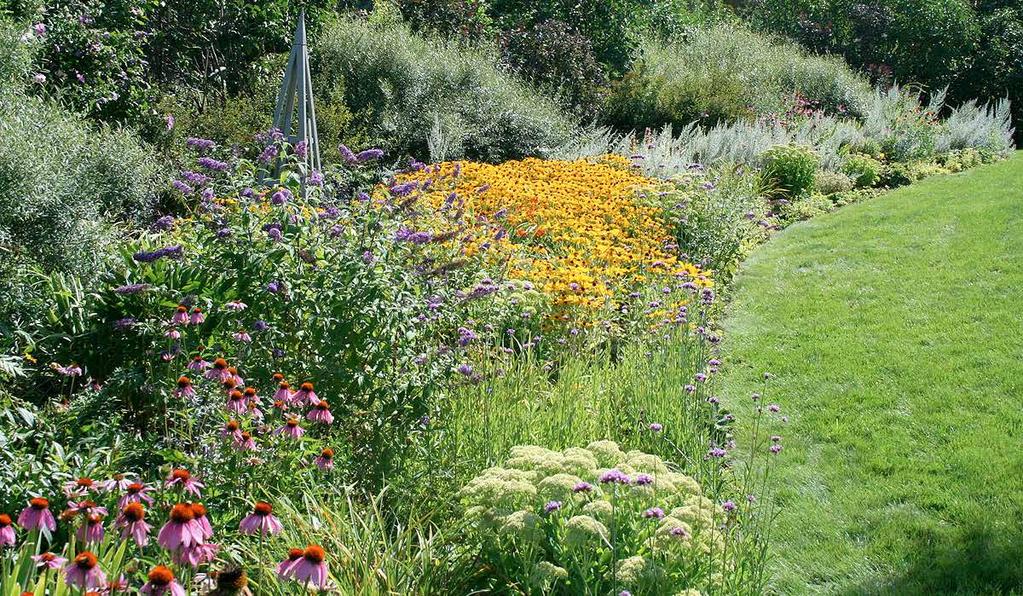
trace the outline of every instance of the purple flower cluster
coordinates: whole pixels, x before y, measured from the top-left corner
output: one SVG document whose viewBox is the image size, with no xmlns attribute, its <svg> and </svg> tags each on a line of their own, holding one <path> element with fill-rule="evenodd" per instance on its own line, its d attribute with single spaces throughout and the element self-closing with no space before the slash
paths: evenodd
<svg viewBox="0 0 1023 596">
<path fill-rule="evenodd" d="M 601 474 L 598 479 L 603 484 L 613 483 L 624 484 L 630 484 L 630 477 L 618 469 L 611 469 Z"/>
<path fill-rule="evenodd" d="M 189 137 L 186 141 L 187 146 L 198 151 L 205 151 L 212 150 L 216 145 L 215 141 L 194 137 Z"/>
<path fill-rule="evenodd" d="M 130 295 L 139 293 L 149 288 L 149 285 L 144 283 L 137 283 L 133 284 L 123 285 L 114 289 L 114 292 L 121 295 Z"/>
<path fill-rule="evenodd" d="M 141 251 L 137 252 L 133 255 L 133 259 L 138 262 L 147 263 L 154 262 L 164 257 L 173 258 L 180 258 L 183 254 L 183 247 L 180 245 L 164 247 L 153 251 Z"/>
<path fill-rule="evenodd" d="M 197 162 L 199 165 L 209 170 L 219 172 L 223 172 L 227 170 L 229 166 L 226 162 L 220 161 L 211 157 L 204 156 L 199 158 Z"/>
</svg>

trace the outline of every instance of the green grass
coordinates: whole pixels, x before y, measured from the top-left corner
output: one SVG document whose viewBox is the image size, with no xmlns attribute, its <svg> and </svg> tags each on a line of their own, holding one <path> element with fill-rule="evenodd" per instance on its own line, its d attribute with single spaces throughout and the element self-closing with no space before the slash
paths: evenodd
<svg viewBox="0 0 1023 596">
<path fill-rule="evenodd" d="M 781 508 L 774 534 L 773 588 L 777 593 L 892 594 L 941 593 L 1009 593 L 1023 585 L 1023 155 L 959 175 L 937 177 L 787 229 L 754 254 L 738 276 L 726 323 L 724 394 L 748 419 L 749 393 L 759 388 L 762 371 L 773 372 L 769 400 L 778 401 L 789 418 L 774 478 L 776 498 Z"/>
</svg>

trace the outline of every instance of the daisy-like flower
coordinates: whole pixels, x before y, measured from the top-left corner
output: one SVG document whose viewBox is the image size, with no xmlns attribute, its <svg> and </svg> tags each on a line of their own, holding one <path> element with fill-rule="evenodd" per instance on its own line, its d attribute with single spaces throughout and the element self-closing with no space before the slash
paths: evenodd
<svg viewBox="0 0 1023 596">
<path fill-rule="evenodd" d="M 243 395 L 247 402 L 252 403 L 258 405 L 261 403 L 261 399 L 258 395 L 256 389 L 252 387 L 246 387 L 243 392 Z"/>
<path fill-rule="evenodd" d="M 226 303 L 224 308 L 238 312 L 246 309 L 249 306 L 243 302 L 237 300 L 233 300 Z"/>
<path fill-rule="evenodd" d="M 66 559 L 51 552 L 45 552 L 38 555 L 34 555 L 31 557 L 37 568 L 47 570 L 60 569 L 67 563 Z"/>
<path fill-rule="evenodd" d="M 173 552 L 185 547 L 201 544 L 204 540 L 202 527 L 196 522 L 191 504 L 179 503 L 172 507 L 169 520 L 160 530 L 158 534 L 158 542 L 161 547 Z"/>
<path fill-rule="evenodd" d="M 213 528 L 211 522 L 209 521 L 207 509 L 205 507 L 202 503 L 192 503 L 190 504 L 196 522 L 200 527 L 202 529 L 204 540 L 209 540 L 213 535 Z"/>
<path fill-rule="evenodd" d="M 227 368 L 234 382 L 236 387 L 245 387 L 245 380 L 241 377 L 237 368 L 232 366 L 232 367 Z"/>
<path fill-rule="evenodd" d="M 139 503 L 144 502 L 149 505 L 153 504 L 153 499 L 148 493 L 154 491 L 153 487 L 142 484 L 143 483 L 133 482 L 127 487 L 125 492 L 118 501 L 118 507 L 122 509 L 129 503 Z"/>
<path fill-rule="evenodd" d="M 307 404 L 310 405 L 317 405 L 320 401 L 314 390 L 313 382 L 306 382 L 301 385 L 299 390 L 292 395 L 292 402 L 299 405 Z"/>
<path fill-rule="evenodd" d="M 237 421 L 232 419 L 227 422 L 222 429 L 220 434 L 222 438 L 234 440 L 240 439 L 241 431 L 240 423 Z"/>
<path fill-rule="evenodd" d="M 259 409 L 256 403 L 252 402 L 247 402 L 246 407 L 249 415 L 254 421 L 258 421 L 262 420 L 263 416 L 263 412 Z"/>
<path fill-rule="evenodd" d="M 221 382 L 221 387 L 224 391 L 226 395 L 230 396 L 231 392 L 236 390 L 238 385 L 233 376 L 228 378 Z"/>
<path fill-rule="evenodd" d="M 239 451 L 256 451 L 258 448 L 250 433 L 243 431 L 238 439 L 234 440 L 233 447 Z"/>
<path fill-rule="evenodd" d="M 82 590 L 105 587 L 107 577 L 99 567 L 97 557 L 89 551 L 82 551 L 70 562 L 64 568 L 65 579 L 67 583 Z"/>
<path fill-rule="evenodd" d="M 244 414 L 247 410 L 244 395 L 241 391 L 233 390 L 230 393 L 227 404 L 228 411 L 239 415 Z"/>
<path fill-rule="evenodd" d="M 212 367 L 205 374 L 205 378 L 216 381 L 221 383 L 229 379 L 233 376 L 228 369 L 228 364 L 226 360 L 222 358 L 218 358 L 214 360 Z"/>
<path fill-rule="evenodd" d="M 215 544 L 204 543 L 181 548 L 181 549 L 172 553 L 172 560 L 175 564 L 182 565 L 188 565 L 194 567 L 214 561 L 219 550 L 219 545 Z"/>
<path fill-rule="evenodd" d="M 159 596 L 167 595 L 174 596 L 186 596 L 185 590 L 176 580 L 173 571 L 167 567 L 162 565 L 157 565 L 151 569 L 147 576 L 148 581 L 140 588 L 140 593 L 148 595 Z"/>
<path fill-rule="evenodd" d="M 104 535 L 104 515 L 97 513 L 93 513 L 85 516 L 85 521 L 78 529 L 76 535 L 79 540 L 86 543 L 98 543 L 102 542 Z"/>
<path fill-rule="evenodd" d="M 189 323 L 193 325 L 197 325 L 202 324 L 205 320 L 205 315 L 199 307 L 194 307 L 189 317 Z"/>
<path fill-rule="evenodd" d="M 272 507 L 268 502 L 259 501 L 254 505 L 253 512 L 247 516 L 240 522 L 239 529 L 240 533 L 244 535 L 253 535 L 257 534 L 268 535 L 274 535 L 283 531 L 283 526 L 279 520 L 272 514 Z"/>
<path fill-rule="evenodd" d="M 285 381 L 279 381 L 278 387 L 273 396 L 274 401 L 281 401 L 284 403 L 289 403 L 293 401 L 293 394 L 290 389 L 290 384 Z"/>
<path fill-rule="evenodd" d="M 195 355 L 192 360 L 187 366 L 188 369 L 193 371 L 200 372 L 204 371 L 208 369 L 213 366 L 213 364 L 203 359 L 201 355 Z"/>
<path fill-rule="evenodd" d="M 308 545 L 301 556 L 287 572 L 288 576 L 300 583 L 308 583 L 322 590 L 327 586 L 328 568 L 326 561 L 326 552 L 319 545 Z"/>
<path fill-rule="evenodd" d="M 300 548 L 291 548 L 288 552 L 287 558 L 278 564 L 276 571 L 279 578 L 286 579 L 290 576 L 290 571 L 303 556 L 304 550 Z"/>
<path fill-rule="evenodd" d="M 180 376 L 177 382 L 177 388 L 173 393 L 174 397 L 185 398 L 191 398 L 195 396 L 195 392 L 190 378 L 186 376 Z"/>
<path fill-rule="evenodd" d="M 293 417 L 289 417 L 285 423 L 273 431 L 273 434 L 279 435 L 282 434 L 286 435 L 294 439 L 298 439 L 302 437 L 305 431 L 301 427 L 297 418 Z"/>
<path fill-rule="evenodd" d="M 191 493 L 197 497 L 201 497 L 201 490 L 205 488 L 204 484 L 195 477 L 194 478 L 188 470 L 181 468 L 173 470 L 166 480 L 165 486 L 169 488 L 174 487 L 181 487 L 184 492 Z"/>
<path fill-rule="evenodd" d="M 171 320 L 171 325 L 187 325 L 189 322 L 188 310 L 186 306 L 182 305 L 177 306 L 174 314 Z"/>
<path fill-rule="evenodd" d="M 244 343 L 250 343 L 252 340 L 250 335 L 244 330 L 240 330 L 232 334 L 233 340 Z"/>
<path fill-rule="evenodd" d="M 63 488 L 65 495 L 71 498 L 84 496 L 88 493 L 96 489 L 95 481 L 87 477 L 81 477 L 64 483 Z"/>
<path fill-rule="evenodd" d="M 148 543 L 148 537 L 151 527 L 144 519 L 146 514 L 145 509 L 141 503 L 133 502 L 126 505 L 122 510 L 115 522 L 115 526 L 121 529 L 121 538 L 126 539 L 130 537 L 134 540 L 139 547 L 145 547 Z"/>
<path fill-rule="evenodd" d="M 332 424 L 334 418 L 329 409 L 329 405 L 325 400 L 320 400 L 307 415 L 307 419 L 311 421 L 324 423 L 328 425 Z"/>
<path fill-rule="evenodd" d="M 334 450 L 330 448 L 324 448 L 314 462 L 319 469 L 326 471 L 332 470 L 334 466 Z"/>
<path fill-rule="evenodd" d="M 17 521 L 18 525 L 24 529 L 30 531 L 37 529 L 44 528 L 51 532 L 56 531 L 56 522 L 51 511 L 49 509 L 49 502 L 46 498 L 37 497 L 30 499 L 29 504 L 20 514 Z"/>
<path fill-rule="evenodd" d="M 119 474 L 113 474 L 110 479 L 99 482 L 97 487 L 106 492 L 124 491 L 134 482 L 128 475 L 118 473 Z"/>
<path fill-rule="evenodd" d="M 5 546 L 14 546 L 16 543 L 16 533 L 13 527 L 13 521 L 9 515 L 0 513 L 0 547 Z"/>
</svg>

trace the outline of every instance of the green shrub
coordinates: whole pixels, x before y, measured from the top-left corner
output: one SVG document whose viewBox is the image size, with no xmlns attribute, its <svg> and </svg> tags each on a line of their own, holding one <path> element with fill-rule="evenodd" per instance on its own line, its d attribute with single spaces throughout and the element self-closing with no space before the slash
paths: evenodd
<svg viewBox="0 0 1023 596">
<path fill-rule="evenodd" d="M 854 185 L 854 181 L 850 176 L 843 173 L 821 170 L 816 173 L 815 178 L 815 189 L 823 195 L 830 195 L 851 190 Z"/>
<path fill-rule="evenodd" d="M 884 166 L 881 162 L 868 155 L 854 153 L 847 156 L 841 170 L 845 174 L 852 178 L 856 186 L 861 188 L 875 186 L 878 182 Z"/>
<path fill-rule="evenodd" d="M 813 194 L 785 204 L 781 205 L 779 209 L 779 217 L 783 223 L 787 223 L 810 219 L 829 212 L 834 211 L 836 207 L 833 201 L 829 197 L 818 194 Z"/>
<path fill-rule="evenodd" d="M 815 174 L 819 165 L 819 160 L 812 150 L 806 147 L 797 145 L 782 145 L 771 148 L 761 156 L 764 178 L 781 196 L 791 199 L 797 198 L 813 189 Z"/>
<path fill-rule="evenodd" d="M 392 154 L 426 155 L 432 145 L 435 158 L 471 158 L 495 162 L 523 156 L 541 154 L 567 140 L 575 129 L 575 121 L 560 109 L 557 103 L 501 70 L 494 50 L 421 37 L 400 23 L 345 19 L 329 27 L 312 47 L 318 88 L 324 90 L 319 102 L 325 106 L 340 100 L 354 115 L 362 130 L 351 131 L 385 147 Z"/>
<path fill-rule="evenodd" d="M 621 128 L 640 128 L 670 123 L 679 126 L 695 121 L 713 123 L 758 114 L 781 114 L 792 108 L 797 100 L 828 113 L 858 113 L 870 93 L 869 83 L 838 59 L 809 55 L 798 46 L 733 25 L 719 25 L 707 28 L 692 29 L 683 38 L 667 43 L 648 38 L 641 44 L 637 59 L 608 101 L 606 117 L 608 122 Z"/>
</svg>

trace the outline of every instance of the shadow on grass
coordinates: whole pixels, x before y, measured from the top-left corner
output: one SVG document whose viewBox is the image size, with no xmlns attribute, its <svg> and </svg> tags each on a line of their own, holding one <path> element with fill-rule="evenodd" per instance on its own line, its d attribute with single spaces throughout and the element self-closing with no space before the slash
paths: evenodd
<svg viewBox="0 0 1023 596">
<path fill-rule="evenodd" d="M 975 525 L 945 536 L 930 534 L 919 541 L 908 570 L 881 583 L 866 584 L 840 592 L 846 596 L 869 594 L 900 595 L 932 594 L 981 595 L 1023 595 L 1023 530 L 1019 530 L 1020 519 L 1002 520 L 1007 531 L 1000 531 L 989 526 Z"/>
</svg>

